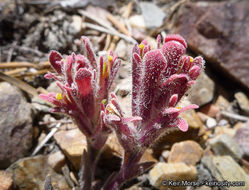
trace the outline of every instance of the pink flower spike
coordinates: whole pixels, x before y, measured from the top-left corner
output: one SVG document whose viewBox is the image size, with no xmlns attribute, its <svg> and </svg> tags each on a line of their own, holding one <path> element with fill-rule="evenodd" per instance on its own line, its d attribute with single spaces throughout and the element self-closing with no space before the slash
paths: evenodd
<svg viewBox="0 0 249 190">
<path fill-rule="evenodd" d="M 81 39 L 85 46 L 86 51 L 86 55 L 91 64 L 93 68 L 97 69 L 96 57 L 93 51 L 93 49 L 88 38 L 84 36 L 82 36 Z"/>
<path fill-rule="evenodd" d="M 189 71 L 189 76 L 190 76 L 192 80 L 194 80 L 199 76 L 201 69 L 199 66 L 195 65 L 192 67 L 191 68 Z"/>
<path fill-rule="evenodd" d="M 187 44 L 183 37 L 179 36 L 181 35 L 176 34 L 172 34 L 167 36 L 166 37 L 164 40 L 165 43 L 172 41 L 174 41 L 178 42 L 184 46 L 186 48 L 187 48 Z"/>
<path fill-rule="evenodd" d="M 185 74 L 173 74 L 175 75 L 171 75 L 161 86 L 163 87 L 169 85 L 169 84 L 174 82 L 175 80 L 179 79 L 183 79 L 188 80 L 188 76 Z"/>
<path fill-rule="evenodd" d="M 75 81 L 77 85 L 79 93 L 80 94 L 83 96 L 87 95 L 88 94 L 93 91 L 91 83 L 92 76 L 92 72 L 90 70 L 83 68 L 82 68 L 76 73 L 75 80 Z"/>
<path fill-rule="evenodd" d="M 56 51 L 51 51 L 49 57 L 49 61 L 51 65 L 56 71 L 59 75 L 60 74 L 62 73 L 61 67 L 62 68 L 61 62 L 62 58 L 61 54 Z"/>
</svg>

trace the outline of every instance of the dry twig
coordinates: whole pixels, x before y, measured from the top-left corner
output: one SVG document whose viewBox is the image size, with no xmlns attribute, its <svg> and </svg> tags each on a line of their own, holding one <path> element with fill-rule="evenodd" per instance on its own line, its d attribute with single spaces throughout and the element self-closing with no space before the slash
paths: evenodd
<svg viewBox="0 0 249 190">
<path fill-rule="evenodd" d="M 222 115 L 229 118 L 242 121 L 249 121 L 249 117 L 243 116 L 236 114 L 224 111 L 221 111 L 221 115 Z"/>
<path fill-rule="evenodd" d="M 26 71 L 28 69 L 26 68 L 16 68 L 18 69 L 14 69 L 9 71 L 4 72 L 4 74 L 9 75 L 15 76 L 16 75 L 21 73 L 22 72 Z"/>
<path fill-rule="evenodd" d="M 0 69 L 6 69 L 13 68 L 28 67 L 37 68 L 38 70 L 39 66 L 37 65 L 32 63 L 26 62 L 5 62 L 0 64 Z"/>
<path fill-rule="evenodd" d="M 100 26 L 94 24 L 88 23 L 84 23 L 87 28 L 89 28 L 100 31 L 101 32 L 102 32 L 116 36 L 118 36 L 123 39 L 134 44 L 138 43 L 137 42 L 136 40 L 130 37 L 120 33 L 116 31 L 112 31 Z"/>
<path fill-rule="evenodd" d="M 18 79 L 7 75 L 1 72 L 0 73 L 0 79 L 1 79 L 14 85 L 31 95 L 34 96 L 38 96 L 37 90 L 28 84 Z"/>
<path fill-rule="evenodd" d="M 123 22 L 118 21 L 113 15 L 109 14 L 106 15 L 108 16 L 106 16 L 109 21 L 122 33 L 128 36 L 131 36 L 130 32 L 128 31 L 123 23 Z"/>
<path fill-rule="evenodd" d="M 61 125 L 61 123 L 58 123 L 47 135 L 39 145 L 38 143 L 38 145 L 35 149 L 32 154 L 32 156 L 36 155 L 40 150 L 48 141 L 57 131 Z"/>
</svg>

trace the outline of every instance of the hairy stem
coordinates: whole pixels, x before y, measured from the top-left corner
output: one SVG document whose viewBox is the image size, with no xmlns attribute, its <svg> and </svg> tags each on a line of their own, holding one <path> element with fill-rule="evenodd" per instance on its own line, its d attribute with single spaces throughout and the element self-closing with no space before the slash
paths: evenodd
<svg viewBox="0 0 249 190">
<path fill-rule="evenodd" d="M 94 180 L 95 171 L 97 163 L 99 159 L 100 155 L 102 151 L 102 147 L 101 149 L 95 149 L 93 145 L 89 139 L 87 139 L 87 151 L 84 150 L 82 157 L 81 164 L 81 166 L 79 174 L 80 178 L 80 182 L 81 190 L 91 190 L 92 188 L 92 183 Z"/>
<path fill-rule="evenodd" d="M 116 190 L 120 188 L 126 181 L 135 177 L 140 174 L 139 168 L 137 167 L 140 160 L 145 150 L 143 147 L 141 150 L 132 152 L 125 152 L 122 164 L 120 170 L 116 175 L 111 177 L 104 186 L 103 189 L 104 190 Z"/>
</svg>

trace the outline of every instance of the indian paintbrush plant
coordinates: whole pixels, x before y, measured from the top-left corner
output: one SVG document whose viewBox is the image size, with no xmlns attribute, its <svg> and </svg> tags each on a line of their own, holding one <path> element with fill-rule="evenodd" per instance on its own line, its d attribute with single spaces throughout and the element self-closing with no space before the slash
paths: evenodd
<svg viewBox="0 0 249 190">
<path fill-rule="evenodd" d="M 151 51 L 151 46 L 145 41 L 135 45 L 132 51 L 132 117 L 125 117 L 114 93 L 110 94 L 111 101 L 108 101 L 108 92 L 115 76 L 120 65 L 120 60 L 111 53 L 105 62 L 101 56 L 98 63 L 87 37 L 81 37 L 85 46 L 86 56 L 73 54 L 65 59 L 57 52 L 51 51 L 49 59 L 51 64 L 55 70 L 56 74 L 50 73 L 46 75 L 46 78 L 53 78 L 57 80 L 57 84 L 62 89 L 62 94 L 56 94 L 40 95 L 57 106 L 51 110 L 54 112 L 59 112 L 69 114 L 87 138 L 88 144 L 88 150 L 83 155 L 83 180 L 82 189 L 91 189 L 91 183 L 93 179 L 99 150 L 102 148 L 111 129 L 115 132 L 118 140 L 124 150 L 123 160 L 119 172 L 112 174 L 105 183 L 102 188 L 104 190 L 114 190 L 120 188 L 123 183 L 143 173 L 153 166 L 153 162 L 138 163 L 147 148 L 154 144 L 157 139 L 171 128 L 177 127 L 184 132 L 188 130 L 188 123 L 178 116 L 186 110 L 199 108 L 197 105 L 191 105 L 184 107 L 177 107 L 177 103 L 179 102 L 186 92 L 195 82 L 204 66 L 204 60 L 200 57 L 193 58 L 185 55 L 187 46 L 185 40 L 179 35 L 169 35 L 164 39 L 161 47 L 161 36 L 159 35 L 157 39 L 157 48 Z M 108 104 L 102 104 L 106 100 Z"/>
<path fill-rule="evenodd" d="M 82 157 L 82 172 L 80 176 L 82 177 L 83 184 L 81 184 L 84 190 L 88 190 L 91 189 L 91 185 L 94 175 L 95 168 L 101 151 L 111 130 L 104 125 L 103 120 L 103 113 L 101 116 L 101 111 L 105 110 L 105 102 L 108 101 L 108 94 L 121 62 L 111 51 L 106 60 L 102 57 L 100 57 L 98 62 L 88 38 L 82 36 L 81 40 L 84 45 L 84 55 L 72 53 L 72 55 L 67 56 L 64 58 L 57 51 L 51 51 L 49 57 L 49 61 L 56 73 L 49 73 L 45 75 L 45 78 L 50 79 L 55 79 L 62 92 L 57 94 L 53 93 L 39 95 L 40 97 L 54 104 L 56 106 L 50 110 L 53 112 L 63 113 L 69 115 L 81 131 L 86 136 L 87 142 L 87 153 L 85 150 Z"/>
</svg>

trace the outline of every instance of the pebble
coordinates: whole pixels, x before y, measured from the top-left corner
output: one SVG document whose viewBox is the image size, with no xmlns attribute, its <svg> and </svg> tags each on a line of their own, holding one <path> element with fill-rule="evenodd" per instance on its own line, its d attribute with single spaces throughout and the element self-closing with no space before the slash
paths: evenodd
<svg viewBox="0 0 249 190">
<path fill-rule="evenodd" d="M 213 118 L 209 117 L 206 121 L 206 125 L 209 129 L 213 128 L 217 125 L 217 121 Z"/>
<path fill-rule="evenodd" d="M 199 162 L 201 158 L 203 153 L 203 149 L 201 148 L 199 144 L 194 141 L 188 140 L 189 141 L 184 141 L 177 143 L 174 144 L 171 149 L 168 160 L 168 163 L 171 163 L 182 162 L 188 165 L 192 165 L 195 166 L 197 162 Z"/>
<path fill-rule="evenodd" d="M 127 45 L 128 45 L 124 40 L 120 40 L 117 44 L 115 51 L 115 52 L 119 58 L 126 60 L 128 60 L 127 56 L 128 52 L 127 52 L 128 50 Z"/>
<path fill-rule="evenodd" d="M 214 136 L 216 136 L 220 135 L 225 134 L 231 137 L 232 139 L 235 134 L 236 132 L 236 129 L 232 128 L 230 128 L 223 126 L 217 126 L 216 128 L 215 126 L 214 132 Z"/>
<path fill-rule="evenodd" d="M 234 134 L 234 139 L 239 145 L 242 149 L 246 157 L 249 158 L 249 128 L 247 127 L 242 127 L 244 128 L 239 128 L 236 132 L 235 136 Z"/>
<path fill-rule="evenodd" d="M 242 92 L 238 92 L 234 95 L 238 103 L 240 108 L 241 108 L 242 112 L 248 116 L 249 116 L 249 100 L 247 96 Z"/>
<path fill-rule="evenodd" d="M 191 102 L 200 106 L 202 106 L 212 101 L 214 96 L 215 85 L 211 78 L 210 78 L 203 72 L 202 71 L 196 82 L 193 86 L 190 91 L 189 97 L 188 97 L 190 101 Z"/>
<path fill-rule="evenodd" d="M 0 190 L 12 190 L 13 188 L 13 180 L 11 174 L 5 171 L 1 170 L 0 171 L 0 183 L 1 181 L 0 186 Z"/>
<path fill-rule="evenodd" d="M 164 150 L 161 155 L 162 155 L 162 156 L 165 162 L 166 161 L 167 161 L 169 157 L 170 153 L 170 151 L 166 150 Z"/>
<path fill-rule="evenodd" d="M 212 139 L 209 140 L 208 143 L 211 147 L 213 151 L 214 151 L 216 155 L 229 155 L 235 159 L 237 161 L 238 161 L 242 158 L 243 152 L 243 151 L 233 138 L 225 134 L 224 134 L 216 136 Z"/>
<path fill-rule="evenodd" d="M 200 111 L 205 114 L 209 116 L 209 117 L 213 117 L 214 118 L 218 115 L 220 111 L 218 107 L 213 104 L 208 104 L 200 108 Z"/>
<path fill-rule="evenodd" d="M 8 168 L 7 171 L 13 175 L 13 181 L 16 186 L 17 186 L 19 190 L 26 190 L 30 189 L 39 190 L 43 190 L 44 186 L 45 179 L 48 174 L 51 175 L 51 184 L 61 190 L 66 190 L 70 189 L 63 175 L 62 175 L 55 173 L 48 163 L 47 158 L 47 156 L 46 156 L 38 155 L 40 156 L 30 157 L 25 158 L 17 161 Z"/>
<path fill-rule="evenodd" d="M 141 8 L 143 17 L 145 22 L 145 24 L 148 29 L 152 29 L 158 27 L 160 27 L 163 23 L 163 21 L 166 15 L 165 14 L 162 10 L 162 9 L 155 5 L 154 3 L 150 2 L 140 2 L 139 4 Z"/>
<path fill-rule="evenodd" d="M 150 170 L 149 175 L 149 180 L 151 185 L 161 190 L 164 190 L 168 189 L 168 186 L 163 185 L 163 181 L 169 181 L 167 180 L 178 181 L 184 181 L 182 180 L 192 181 L 196 180 L 197 176 L 197 172 L 196 167 L 192 166 L 189 166 L 183 163 L 165 163 L 159 162 Z M 170 188 L 175 189 L 182 189 L 181 186 L 175 186 L 177 187 L 170 186 Z"/>
<path fill-rule="evenodd" d="M 159 161 L 155 158 L 154 158 L 152 154 L 153 154 L 153 153 L 152 149 L 146 149 L 146 150 L 140 160 L 141 163 L 146 162 L 157 162 Z"/>
<path fill-rule="evenodd" d="M 70 33 L 77 36 L 78 35 L 82 32 L 82 17 L 81 17 L 77 15 L 73 15 L 72 17 L 72 21 L 69 28 L 68 27 L 69 33 Z"/>
<path fill-rule="evenodd" d="M 11 164 L 20 158 L 26 156 L 29 152 L 32 146 L 33 130 L 33 115 L 32 106 L 26 100 L 22 92 L 17 88 L 6 82 L 1 82 L 0 85 L 0 168 L 5 169 Z"/>
<path fill-rule="evenodd" d="M 181 115 L 182 118 L 187 121 L 188 124 L 190 128 L 197 129 L 202 128 L 203 126 L 203 124 L 196 112 L 195 110 L 188 110 L 184 112 Z"/>
<path fill-rule="evenodd" d="M 124 97 L 128 95 L 130 92 L 131 94 L 132 88 L 132 84 L 131 86 L 132 81 L 131 77 L 123 79 L 122 79 L 120 83 L 117 86 L 115 90 L 116 91 L 118 96 Z"/>
<path fill-rule="evenodd" d="M 56 81 L 52 82 L 47 88 L 48 93 L 49 92 L 56 93 L 61 93 L 61 90 L 56 83 Z"/>
<path fill-rule="evenodd" d="M 57 143 L 60 147 L 63 152 L 76 169 L 80 169 L 79 168 L 81 161 L 81 157 L 83 153 L 84 152 L 82 151 L 87 149 L 87 145 L 86 138 L 78 128 L 74 129 L 66 131 L 63 130 L 56 133 L 55 133 L 54 137 Z"/>
<path fill-rule="evenodd" d="M 219 95 L 215 103 L 215 107 L 216 105 L 220 110 L 224 110 L 224 111 L 229 109 L 230 105 L 229 101 L 224 97 L 221 95 Z"/>
<path fill-rule="evenodd" d="M 62 168 L 64 164 L 65 166 L 65 155 L 59 150 L 55 152 L 48 155 L 48 164 L 57 172 L 61 172 L 61 168 Z"/>
<path fill-rule="evenodd" d="M 239 164 L 235 162 L 233 158 L 229 156 L 206 156 L 202 158 L 201 162 L 210 170 L 212 175 L 217 181 L 221 181 L 236 182 L 236 181 L 246 183 L 242 186 L 233 186 L 229 187 L 229 189 L 230 190 L 248 190 L 249 188 L 249 174 L 248 176 L 242 168 L 241 168 Z M 220 190 L 227 190 L 228 188 L 225 186 L 220 186 Z"/>
<path fill-rule="evenodd" d="M 62 151 L 70 162 L 71 162 L 76 170 L 78 170 L 81 162 L 81 158 L 83 151 L 87 149 L 86 137 L 82 133 L 78 128 L 73 128 L 75 129 L 66 130 L 62 130 L 55 133 L 54 137 L 56 141 L 56 142 L 60 147 Z M 104 158 L 108 160 L 113 158 L 114 156 L 120 158 L 122 157 L 123 153 L 123 149 L 121 145 L 119 143 L 114 133 L 110 133 L 108 137 L 103 153 Z"/>
<path fill-rule="evenodd" d="M 132 16 L 129 18 L 129 22 L 131 26 L 137 28 L 141 29 L 145 29 L 146 28 L 145 21 L 142 15 L 133 15 L 135 16 Z"/>
</svg>

